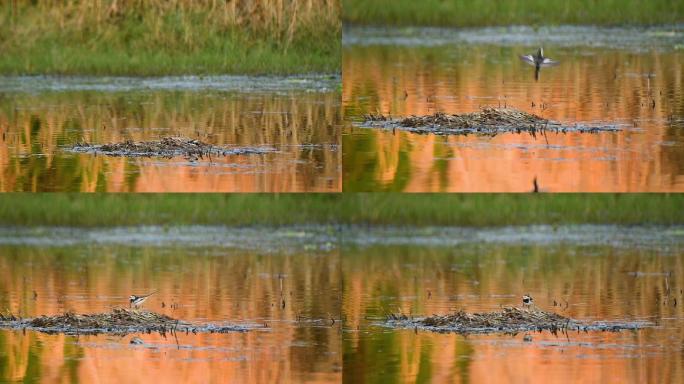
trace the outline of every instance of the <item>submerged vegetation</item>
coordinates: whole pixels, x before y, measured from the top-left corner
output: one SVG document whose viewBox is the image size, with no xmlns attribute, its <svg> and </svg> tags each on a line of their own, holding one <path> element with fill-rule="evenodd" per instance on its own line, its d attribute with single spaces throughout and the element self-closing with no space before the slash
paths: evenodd
<svg viewBox="0 0 684 384">
<path fill-rule="evenodd" d="M 3 1 L 0 6 L 0 74 L 163 75 L 167 74 L 264 73 L 339 72 L 341 57 L 340 3 L 336 0 L 278 1 L 154 0 L 128 0 L 66 1 L 38 0 L 34 1 Z"/>
<path fill-rule="evenodd" d="M 9 226 L 57 225 L 67 226 L 176 225 L 198 224 L 239 226 L 252 225 L 381 225 L 404 226 L 489 226 L 547 224 L 553 225 L 572 224 L 640 224 L 667 225 L 684 224 L 684 195 L 680 194 L 454 194 L 351 193 L 339 194 L 204 194 L 200 195 L 184 194 L 142 195 L 116 194 L 24 194 L 8 193 L 0 195 L 0 225 Z"/>
<path fill-rule="evenodd" d="M 601 1 L 587 0 L 568 1 L 564 0 L 518 0 L 502 1 L 480 0 L 427 0 L 423 1 L 401 0 L 342 0 L 344 21 L 352 24 L 451 26 L 469 27 L 520 24 L 529 25 L 570 24 L 614 25 L 621 24 L 664 24 L 684 22 L 684 2 L 665 0 L 605 0 Z"/>
<path fill-rule="evenodd" d="M 461 135 L 476 134 L 493 136 L 502 133 L 515 132 L 519 133 L 526 132 L 534 136 L 538 133 L 544 134 L 548 130 L 554 132 L 569 132 L 592 133 L 603 131 L 614 131 L 618 129 L 614 126 L 596 126 L 578 125 L 570 126 L 548 120 L 536 115 L 510 108 L 503 108 L 485 107 L 477 112 L 462 114 L 448 114 L 440 112 L 426 116 L 412 116 L 396 119 L 382 115 L 366 115 L 362 126 L 399 129 L 421 134 L 431 133 L 441 135 Z"/>
<path fill-rule="evenodd" d="M 114 334 L 123 335 L 131 333 L 150 333 L 155 332 L 164 336 L 168 333 L 173 334 L 177 332 L 186 333 L 214 333 L 243 332 L 249 329 L 245 327 L 207 324 L 193 324 L 172 318 L 162 314 L 146 311 L 130 310 L 122 308 L 114 308 L 112 312 L 92 314 L 76 314 L 69 312 L 60 315 L 50 316 L 42 316 L 30 319 L 22 319 L 10 313 L 0 314 L 0 328 L 25 329 L 34 330 L 50 334 L 60 333 L 72 335 L 79 334 Z"/>
<path fill-rule="evenodd" d="M 558 314 L 537 309 L 524 309 L 513 307 L 505 307 L 501 311 L 477 313 L 468 313 L 462 310 L 449 315 L 434 315 L 422 318 L 410 318 L 403 314 L 391 314 L 387 316 L 387 325 L 397 327 L 410 327 L 438 332 L 452 332 L 464 334 L 477 333 L 501 333 L 514 334 L 520 332 L 543 331 L 549 331 L 554 334 L 561 333 L 565 334 L 570 331 L 617 331 L 642 328 L 647 324 L 641 322 L 607 323 L 598 322 L 586 323 L 571 319 Z"/>
</svg>

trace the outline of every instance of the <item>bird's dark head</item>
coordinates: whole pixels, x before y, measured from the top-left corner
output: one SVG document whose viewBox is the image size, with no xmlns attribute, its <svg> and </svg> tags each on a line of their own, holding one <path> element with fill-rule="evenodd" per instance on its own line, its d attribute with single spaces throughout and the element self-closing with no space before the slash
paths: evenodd
<svg viewBox="0 0 684 384">
<path fill-rule="evenodd" d="M 132 295 L 130 296 L 129 297 L 129 302 L 132 303 L 136 300 L 136 296 Z"/>
<path fill-rule="evenodd" d="M 541 46 L 538 51 L 538 57 L 543 57 L 543 49 Z"/>
</svg>

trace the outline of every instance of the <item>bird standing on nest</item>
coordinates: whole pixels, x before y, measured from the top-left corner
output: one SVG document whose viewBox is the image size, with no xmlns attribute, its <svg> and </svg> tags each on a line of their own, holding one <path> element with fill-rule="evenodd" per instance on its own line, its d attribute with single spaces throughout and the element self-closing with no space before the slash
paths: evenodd
<svg viewBox="0 0 684 384">
<path fill-rule="evenodd" d="M 523 307 L 529 309 L 534 305 L 534 301 L 532 297 L 528 294 L 522 296 Z"/>
<path fill-rule="evenodd" d="M 154 291 L 146 295 L 139 295 L 141 296 L 135 295 L 131 295 L 129 298 L 129 305 L 130 307 L 134 307 L 137 309 L 139 305 L 140 305 L 144 302 L 152 295 L 156 293 L 156 291 Z"/>
<path fill-rule="evenodd" d="M 523 61 L 531 65 L 535 66 L 535 80 L 538 81 L 540 68 L 545 67 L 557 66 L 559 62 L 544 56 L 543 52 L 543 48 L 540 47 L 536 54 L 521 55 L 520 58 Z"/>
</svg>

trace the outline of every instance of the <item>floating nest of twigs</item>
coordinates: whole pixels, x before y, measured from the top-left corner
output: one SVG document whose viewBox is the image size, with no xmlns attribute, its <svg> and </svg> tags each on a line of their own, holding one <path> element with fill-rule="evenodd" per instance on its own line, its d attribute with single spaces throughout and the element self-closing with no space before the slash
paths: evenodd
<svg viewBox="0 0 684 384">
<path fill-rule="evenodd" d="M 464 135 L 475 134 L 492 136 L 502 133 L 516 133 L 543 134 L 547 131 L 558 132 L 571 132 L 594 133 L 620 130 L 616 125 L 586 125 L 582 124 L 566 125 L 545 119 L 539 116 L 511 108 L 502 108 L 484 107 L 480 111 L 466 114 L 447 114 L 439 112 L 432 115 L 422 116 L 412 116 L 401 118 L 393 118 L 389 116 L 370 114 L 364 116 L 365 121 L 359 126 L 392 129 L 399 129 L 416 133 L 425 134 L 429 133 L 441 135 Z"/>
<path fill-rule="evenodd" d="M 251 328 L 244 326 L 208 324 L 197 324 L 179 320 L 155 312 L 132 310 L 121 308 L 116 308 L 108 313 L 86 314 L 77 314 L 69 312 L 59 315 L 23 319 L 10 313 L 0 313 L 0 328 L 31 330 L 52 334 L 63 334 L 74 335 L 85 334 L 89 335 L 100 334 L 114 334 L 123 335 L 133 333 L 158 333 L 164 336 L 168 333 L 214 333 L 245 332 Z"/>
<path fill-rule="evenodd" d="M 451 332 L 464 334 L 477 333 L 496 333 L 515 334 L 520 332 L 543 331 L 549 331 L 554 334 L 575 331 L 617 331 L 642 328 L 651 324 L 640 322 L 599 322 L 585 323 L 558 314 L 537 309 L 524 309 L 513 307 L 508 307 L 496 312 L 468 313 L 461 310 L 452 314 L 413 318 L 403 314 L 387 314 L 385 325 L 400 328 L 412 328 L 440 332 Z"/>
<path fill-rule="evenodd" d="M 158 140 L 137 142 L 130 140 L 118 143 L 113 143 L 98 145 L 82 142 L 68 148 L 71 152 L 101 154 L 109 156 L 140 157 L 162 157 L 166 158 L 179 157 L 184 157 L 189 160 L 195 161 L 201 159 L 222 156 L 249 154 L 262 154 L 275 151 L 273 148 L 261 147 L 224 147 L 211 145 L 198 140 L 179 137 L 165 137 Z"/>
</svg>

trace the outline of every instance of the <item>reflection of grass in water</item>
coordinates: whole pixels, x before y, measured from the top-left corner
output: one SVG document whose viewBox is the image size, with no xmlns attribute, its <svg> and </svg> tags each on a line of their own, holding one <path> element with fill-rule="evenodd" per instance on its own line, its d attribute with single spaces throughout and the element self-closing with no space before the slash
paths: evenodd
<svg viewBox="0 0 684 384">
<path fill-rule="evenodd" d="M 375 170 L 378 165 L 378 157 L 383 154 L 376 150 L 378 135 L 363 135 L 351 140 L 349 135 L 342 135 L 342 146 L 344 153 L 342 160 L 343 166 L 342 168 L 344 184 L 344 189 L 352 191 L 371 191 L 363 188 L 369 183 L 369 179 L 374 181 L 377 176 Z"/>
<path fill-rule="evenodd" d="M 0 73 L 120 74 L 149 75 L 192 73 L 293 73 L 338 71 L 340 64 L 340 27 L 338 2 L 329 0 L 316 0 L 305 3 L 286 0 L 273 4 L 264 1 L 236 2 L 195 1 L 99 1 L 95 2 L 70 0 L 57 2 L 41 0 L 30 2 L 4 1 L 0 6 Z"/>
<path fill-rule="evenodd" d="M 480 0 L 452 0 L 448 1 L 436 0 L 417 1 L 405 0 L 343 0 L 343 21 L 362 24 L 471 26 L 525 24 L 601 24 L 605 25 L 630 23 L 638 24 L 674 23 L 684 21 L 684 3 L 667 0 L 606 0 L 602 1 L 584 0 L 569 1 L 561 0 L 518 0 L 502 1 Z"/>
<path fill-rule="evenodd" d="M 301 144 L 337 143 L 341 114 L 336 93 L 314 94 L 294 92 L 283 95 L 255 94 L 246 95 L 222 92 L 199 93 L 162 91 L 113 93 L 93 92 L 48 92 L 37 95 L 25 94 L 14 95 L 11 99 L 0 99 L 0 126 L 6 134 L 10 160 L 2 172 L 5 184 L 0 186 L 1 191 L 35 191 L 56 190 L 67 191 L 92 190 L 91 184 L 99 191 L 105 191 L 110 180 L 117 178 L 117 170 L 107 169 L 114 163 L 103 157 L 79 157 L 62 152 L 60 148 L 70 146 L 83 141 L 94 144 L 101 144 L 128 140 L 143 141 L 171 135 L 194 138 L 216 145 L 261 146 L 283 145 L 286 152 L 297 152 Z M 304 151 L 298 154 L 305 162 L 318 164 L 323 175 L 338 175 L 338 152 L 322 150 L 318 158 L 308 159 Z M 125 161 L 125 190 L 134 190 L 139 176 L 139 164 Z M 25 156 L 44 152 L 46 157 Z"/>
<path fill-rule="evenodd" d="M 677 277 L 684 269 L 679 261 L 670 255 L 659 255 L 657 251 L 625 248 L 617 249 L 610 246 L 550 245 L 516 245 L 484 244 L 480 242 L 457 247 L 406 245 L 376 246 L 360 248 L 348 247 L 343 250 L 345 287 L 362 287 L 365 292 L 375 292 L 358 316 L 384 319 L 388 313 L 404 313 L 418 317 L 449 313 L 462 309 L 471 312 L 499 310 L 499 305 L 520 306 L 520 295 L 531 292 L 539 309 L 556 312 L 580 320 L 597 317 L 616 319 L 628 313 L 644 316 L 656 311 L 664 314 L 683 311 L 682 306 L 660 306 L 666 291 L 665 278 L 661 275 L 635 279 L 630 273 L 637 270 L 646 274 L 672 271 L 669 283 L 670 287 L 681 286 Z M 598 293 L 585 305 L 566 309 L 563 299 L 570 300 L 570 305 L 577 304 L 574 300 L 585 300 L 586 293 Z M 361 295 L 346 293 L 346 300 L 361 300 Z M 608 295 L 615 305 L 607 306 L 601 300 L 608 300 Z M 644 292 L 636 299 L 630 296 L 633 292 Z M 427 290 L 431 290 L 432 296 L 428 299 Z M 670 295 L 679 295 L 678 290 Z M 552 305 L 555 299 L 558 306 Z"/>
<path fill-rule="evenodd" d="M 390 146 L 387 151 L 376 151 L 375 149 L 379 144 L 377 140 L 378 136 L 370 135 L 362 135 L 351 140 L 346 136 L 348 140 L 344 140 L 343 147 L 345 154 L 343 158 L 344 189 L 356 192 L 398 192 L 404 190 L 410 180 L 411 172 L 411 143 L 405 140 L 401 141 L 399 145 L 395 147 L 396 142 L 384 143 Z M 388 164 L 397 164 L 393 172 L 394 176 L 391 181 L 379 186 L 373 183 L 382 173 Z"/>
<path fill-rule="evenodd" d="M 401 383 L 401 372 L 397 369 L 387 369 L 389 365 L 398 359 L 398 354 L 405 350 L 413 361 L 413 353 L 420 353 L 420 351 L 416 352 L 415 349 L 407 350 L 405 346 L 401 344 L 401 339 L 388 332 L 378 332 L 372 340 L 367 341 L 365 346 L 369 348 L 364 351 L 357 350 L 358 344 L 349 337 L 343 337 L 343 350 L 344 372 L 343 379 L 344 383 Z M 382 351 L 382 353 L 378 353 L 374 351 Z"/>
<path fill-rule="evenodd" d="M 343 93 L 345 116 L 360 122 L 365 114 L 389 114 L 396 118 L 416 113 L 416 107 L 426 102 L 425 95 L 434 95 L 431 113 L 436 111 L 453 112 L 453 103 L 472 104 L 468 109 L 460 108 L 458 112 L 473 112 L 480 106 L 498 107 L 503 101 L 496 98 L 507 90 L 528 86 L 510 84 L 511 79 L 532 81 L 535 69 L 521 62 L 516 55 L 528 52 L 520 47 L 505 47 L 471 44 L 466 45 L 429 47 L 423 46 L 359 46 L 347 47 L 344 54 Z M 608 51 L 586 48 L 581 50 L 591 56 L 579 56 L 575 49 L 546 47 L 562 57 L 562 65 L 549 71 L 564 83 L 576 83 L 586 90 L 593 89 L 593 105 L 612 104 L 617 97 L 621 102 L 615 111 L 621 114 L 645 119 L 652 117 L 650 109 L 645 108 L 634 111 L 630 107 L 642 103 L 639 92 L 645 86 L 662 92 L 662 96 L 656 92 L 657 103 L 676 116 L 684 109 L 684 104 L 679 98 L 671 96 L 681 92 L 682 80 L 670 69 L 681 66 L 682 56 L 679 52 L 662 53 L 654 52 L 638 54 L 617 50 Z M 523 98 L 507 97 L 508 106 L 539 114 L 546 118 L 562 118 L 572 114 L 562 110 L 544 113 L 537 108 L 528 109 L 530 98 L 539 105 L 546 93 L 537 93 Z M 584 120 L 599 120 L 605 117 L 604 111 L 599 115 L 589 115 L 590 107 L 572 107 L 583 111 Z M 491 99 L 467 100 L 473 96 L 493 96 Z M 646 79 L 635 74 L 653 73 L 655 77 Z M 616 70 L 621 80 L 616 81 Z M 456 97 L 455 101 L 444 96 Z M 409 96 L 404 98 L 405 89 Z M 392 87 L 387 86 L 391 79 Z"/>
<path fill-rule="evenodd" d="M 15 95 L 10 99 L 0 99 L 0 127 L 6 125 L 8 136 L 12 135 L 12 128 L 21 129 L 22 145 L 26 145 L 38 136 L 44 147 L 51 146 L 50 140 L 56 140 L 56 145 L 72 145 L 79 140 L 97 144 L 133 139 L 139 141 L 160 136 L 152 129 L 165 128 L 173 134 L 191 137 L 210 135 L 214 144 L 270 144 L 277 143 L 297 145 L 306 143 L 333 142 L 337 135 L 335 126 L 340 120 L 338 103 L 338 97 L 335 93 L 311 94 L 304 92 L 294 92 L 282 95 L 211 92 L 207 93 L 158 91 L 160 92 L 128 92 L 120 93 L 90 92 L 42 93 L 38 95 L 23 94 Z M 51 129 L 58 132 L 51 135 L 33 126 L 41 122 L 51 122 Z M 30 123 L 31 137 L 24 136 Z M 126 133 L 128 128 L 140 128 Z"/>
<path fill-rule="evenodd" d="M 442 314 L 461 309 L 469 311 L 490 311 L 499 309 L 499 305 L 519 305 L 520 295 L 531 292 L 539 308 L 579 319 L 633 320 L 647 314 L 656 318 L 681 316 L 684 310 L 681 306 L 661 305 L 665 292 L 663 276 L 635 279 L 626 272 L 637 269 L 646 273 L 672 271 L 673 276 L 681 276 L 682 262 L 670 255 L 660 255 L 652 250 L 626 249 L 617 250 L 609 246 L 575 246 L 559 244 L 548 246 L 513 246 L 477 243 L 453 247 L 430 247 L 425 245 L 352 247 L 343 250 L 343 274 L 344 288 L 343 303 L 349 326 L 354 328 L 359 324 L 362 332 L 349 332 L 343 341 L 344 353 L 356 362 L 349 373 L 351 377 L 376 371 L 373 367 L 384 367 L 383 373 L 389 377 L 401 373 L 415 374 L 421 370 L 423 362 L 411 357 L 432 345 L 438 346 L 427 361 L 443 373 L 468 375 L 468 363 L 474 358 L 482 361 L 483 356 L 490 356 L 482 344 L 459 336 L 420 332 L 416 335 L 413 329 L 385 332 L 367 326 L 368 322 L 382 321 L 385 312 L 398 310 L 418 316 Z M 570 310 L 565 312 L 552 304 L 562 296 L 570 301 Z M 683 330 L 675 327 L 666 331 L 669 338 L 679 340 Z M 664 366 L 680 366 L 681 356 L 672 353 L 673 360 Z M 427 297 L 428 288 L 432 293 L 432 298 Z"/>
<path fill-rule="evenodd" d="M 684 195 L 610 194 L 552 194 L 547 195 L 495 194 L 454 195 L 450 194 L 370 194 L 194 195 L 34 195 L 6 194 L 0 195 L 0 225 L 63 225 L 86 226 L 165 224 L 268 225 L 297 224 L 360 224 L 433 226 L 446 225 L 479 226 L 546 224 L 610 223 L 623 224 L 683 224 Z"/>
<path fill-rule="evenodd" d="M 437 47 L 373 46 L 354 46 L 344 48 L 343 98 L 346 118 L 361 123 L 364 114 L 390 114 L 395 118 L 443 111 L 449 113 L 464 113 L 476 111 L 485 106 L 496 107 L 506 105 L 553 120 L 567 122 L 615 122 L 624 118 L 631 126 L 632 120 L 655 134 L 638 138 L 641 144 L 634 142 L 631 146 L 660 146 L 660 142 L 651 137 L 660 137 L 663 142 L 681 142 L 681 128 L 667 123 L 669 115 L 680 116 L 684 114 L 684 98 L 674 97 L 682 92 L 684 83 L 671 68 L 681 68 L 682 54 L 677 52 L 636 54 L 619 50 L 608 52 L 592 49 L 582 50 L 597 54 L 581 58 L 573 49 L 559 49 L 557 53 L 564 64 L 548 71 L 559 84 L 578 84 L 578 93 L 567 87 L 529 88 L 526 84 L 533 79 L 534 69 L 521 62 L 515 54 L 526 52 L 521 47 L 499 47 L 475 44 Z M 399 161 L 378 161 L 383 153 L 396 151 L 399 139 L 424 144 L 433 140 L 427 137 L 371 131 L 363 132 L 354 128 L 354 135 L 344 135 L 344 191 L 381 190 L 389 181 L 379 179 L 377 175 L 388 175 L 395 171 Z M 519 150 L 492 146 L 460 146 L 460 140 L 452 139 L 449 145 L 436 145 L 434 151 L 412 150 L 413 163 L 410 167 L 414 189 L 439 186 L 440 174 L 424 165 L 444 163 L 437 159 L 439 147 L 452 147 L 463 153 L 514 154 Z M 640 169 L 662 169 L 661 176 L 646 183 L 652 186 L 675 185 L 677 176 L 684 172 L 684 153 L 675 146 L 662 146 L 661 155 L 621 158 L 615 159 L 633 174 Z M 477 182 L 476 174 L 498 175 L 495 169 L 471 172 L 471 177 L 457 170 L 459 160 L 449 164 L 451 172 L 464 176 L 463 180 L 452 177 L 444 187 L 461 188 L 469 182 Z M 607 168 L 600 178 L 621 180 L 619 190 L 634 189 L 638 178 L 622 178 Z M 594 137 L 584 144 L 621 150 L 625 147 Z M 657 106 L 644 105 L 643 94 L 650 89 Z M 565 147 L 572 146 L 572 139 L 558 135 L 554 138 Z M 560 157 L 582 158 L 581 152 L 571 150 Z M 539 107 L 551 98 L 560 101 L 549 109 Z M 522 152 L 508 160 L 512 162 L 528 161 Z M 636 74 L 654 73 L 656 77 L 641 77 Z M 566 170 L 568 165 L 562 162 L 554 165 Z M 582 162 L 591 162 L 592 168 L 597 162 L 583 157 Z M 586 94 L 591 94 L 591 102 L 585 103 Z M 491 158 L 471 163 L 477 166 Z M 426 102 L 426 95 L 434 95 L 430 102 Z M 518 141 L 512 137 L 503 142 Z M 416 180 L 422 180 L 417 188 Z M 388 159 L 397 159 L 383 154 Z"/>
<path fill-rule="evenodd" d="M 338 287 L 334 283 L 340 280 L 338 258 L 334 253 L 267 254 L 215 248 L 88 246 L 45 247 L 5 246 L 0 248 L 0 311 L 11 310 L 25 317 L 33 317 L 44 314 L 57 314 L 69 309 L 79 313 L 109 311 L 112 306 L 128 306 L 128 295 L 137 294 L 149 287 L 160 290 L 160 297 L 147 301 L 144 308 L 193 321 L 228 322 L 262 318 L 295 321 L 297 314 L 307 318 L 325 318 L 328 313 L 337 314 Z M 53 362 L 63 369 L 61 373 L 76 378 L 83 374 L 74 371 L 84 355 L 95 361 L 102 361 L 89 344 L 75 343 L 73 338 L 54 337 L 49 339 L 34 332 L 14 332 L 0 331 L 0 383 L 10 378 L 34 382 L 44 374 L 41 370 L 47 362 Z M 339 350 L 340 340 L 338 327 L 304 327 L 279 334 L 278 341 L 289 345 L 300 341 L 325 346 L 332 351 Z M 313 372 L 309 365 L 320 369 L 339 358 L 312 348 L 302 348 L 294 358 L 298 371 Z M 265 339 L 253 340 L 234 339 L 235 347 L 264 352 L 252 354 L 251 361 L 269 369 L 273 360 L 271 349 L 255 348 L 257 344 L 262 345 Z M 271 299 L 280 298 L 278 274 L 283 274 L 287 305 L 285 309 L 269 305 Z M 213 345 L 215 339 L 191 335 L 195 339 L 192 344 Z M 181 309 L 170 310 L 171 303 L 181 304 Z M 37 300 L 31 299 L 34 288 L 39 294 Z M 128 339 L 114 339 L 114 343 L 127 343 Z M 87 341 L 103 341 L 107 346 L 107 339 L 93 339 Z M 205 374 L 206 368 L 203 364 L 198 370 Z M 103 363 L 102 369 L 107 370 L 107 364 Z M 167 307 L 160 308 L 163 300 Z"/>
<path fill-rule="evenodd" d="M 44 136 L 44 130 L 49 130 L 45 121 L 31 113 L 30 118 L 31 131 L 29 136 L 22 134 L 20 147 L 24 147 L 30 156 L 22 157 L 14 157 L 9 161 L 9 165 L 4 172 L 4 176 L 12 180 L 14 191 L 35 191 L 37 185 L 42 185 L 41 190 L 48 192 L 57 191 L 78 192 L 83 181 L 89 179 L 89 168 L 85 166 L 75 157 L 62 158 L 59 162 L 59 168 L 56 169 L 53 158 L 46 153 L 46 149 L 61 145 L 59 137 L 53 146 L 32 138 Z M 65 137 L 79 135 L 83 128 L 78 120 L 66 119 L 62 128 L 65 133 Z M 18 169 L 24 172 L 13 174 Z M 59 179 L 59 184 L 55 183 Z"/>
</svg>

